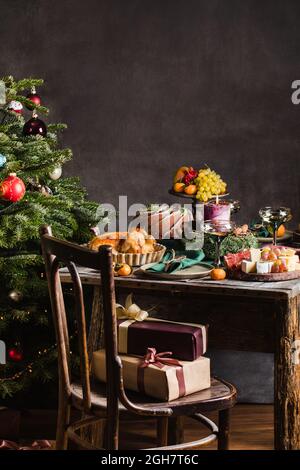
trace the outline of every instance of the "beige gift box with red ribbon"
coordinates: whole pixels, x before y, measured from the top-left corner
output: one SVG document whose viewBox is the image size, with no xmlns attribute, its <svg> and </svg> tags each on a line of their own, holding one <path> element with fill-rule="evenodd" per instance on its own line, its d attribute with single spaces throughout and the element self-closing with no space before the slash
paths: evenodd
<svg viewBox="0 0 300 470">
<path fill-rule="evenodd" d="M 210 387 L 210 362 L 209 358 L 201 357 L 193 361 L 179 361 L 171 357 L 169 352 L 156 353 L 155 348 L 149 348 L 144 358 L 125 355 L 120 355 L 123 367 L 123 378 L 125 388 L 133 391 L 137 391 L 157 399 L 164 401 L 171 401 L 176 399 Z M 92 368 L 94 376 L 102 382 L 106 382 L 105 350 L 100 350 L 93 353 Z"/>
</svg>

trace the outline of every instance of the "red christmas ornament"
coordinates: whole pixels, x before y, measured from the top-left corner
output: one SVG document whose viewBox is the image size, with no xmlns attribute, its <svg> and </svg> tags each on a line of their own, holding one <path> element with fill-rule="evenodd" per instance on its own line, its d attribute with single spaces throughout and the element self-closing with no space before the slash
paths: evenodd
<svg viewBox="0 0 300 470">
<path fill-rule="evenodd" d="M 18 114 L 22 114 L 23 110 L 23 106 L 19 101 L 13 100 L 12 101 L 11 100 L 7 106 L 7 109 L 14 112 Z"/>
<path fill-rule="evenodd" d="M 8 351 L 8 355 L 11 360 L 15 362 L 19 362 L 23 360 L 23 353 L 19 346 L 15 346 Z"/>
<path fill-rule="evenodd" d="M 31 110 L 35 108 L 40 105 L 41 105 L 41 98 L 36 92 L 35 87 L 32 87 L 31 92 L 25 97 L 28 99 L 32 102 L 32 105 L 28 105 L 27 103 L 26 107 L 27 109 Z"/>
<path fill-rule="evenodd" d="M 44 122 L 38 118 L 37 114 L 35 113 L 34 113 L 32 118 L 27 121 L 24 125 L 23 130 L 23 135 L 27 136 L 34 135 L 40 135 L 44 137 L 47 135 L 47 128 Z"/>
<path fill-rule="evenodd" d="M 19 178 L 17 177 L 15 173 L 12 173 L 0 183 L 0 197 L 11 202 L 16 202 L 22 199 L 24 195 L 26 190 L 24 182 Z"/>
</svg>

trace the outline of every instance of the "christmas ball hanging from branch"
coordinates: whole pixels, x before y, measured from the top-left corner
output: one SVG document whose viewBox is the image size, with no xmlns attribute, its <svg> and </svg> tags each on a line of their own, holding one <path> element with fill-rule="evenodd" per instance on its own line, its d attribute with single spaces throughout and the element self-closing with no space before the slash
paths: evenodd
<svg viewBox="0 0 300 470">
<path fill-rule="evenodd" d="M 19 201 L 24 197 L 26 190 L 25 185 L 22 179 L 18 178 L 15 173 L 10 173 L 8 177 L 3 180 L 0 184 L 0 197 L 6 200 L 11 202 L 15 202 Z"/>
<path fill-rule="evenodd" d="M 62 173 L 62 167 L 60 166 L 58 166 L 52 170 L 49 174 L 49 177 L 53 180 L 57 180 L 61 177 Z"/>
<path fill-rule="evenodd" d="M 23 135 L 27 136 L 36 135 L 40 135 L 44 137 L 46 137 L 47 133 L 47 128 L 45 123 L 40 119 L 38 117 L 37 113 L 33 113 L 32 118 L 27 121 L 24 125 L 23 130 Z"/>
<path fill-rule="evenodd" d="M 14 347 L 13 347 L 8 351 L 8 355 L 11 360 L 15 362 L 21 362 L 23 359 L 23 352 L 19 342 L 17 343 L 15 343 Z"/>
<path fill-rule="evenodd" d="M 33 103 L 31 104 L 26 103 L 26 108 L 30 110 L 32 110 L 41 105 L 41 98 L 36 92 L 36 91 L 35 87 L 31 87 L 31 92 L 25 97 Z"/>
</svg>

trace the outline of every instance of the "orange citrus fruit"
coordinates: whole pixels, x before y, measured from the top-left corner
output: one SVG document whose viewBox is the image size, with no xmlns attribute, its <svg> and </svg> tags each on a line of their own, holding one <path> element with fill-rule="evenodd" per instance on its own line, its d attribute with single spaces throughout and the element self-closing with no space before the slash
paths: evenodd
<svg viewBox="0 0 300 470">
<path fill-rule="evenodd" d="M 174 184 L 173 187 L 174 191 L 177 192 L 183 192 L 185 187 L 184 183 L 182 183 L 178 182 Z"/>
<path fill-rule="evenodd" d="M 187 186 L 186 186 L 184 190 L 185 194 L 189 195 L 193 195 L 196 194 L 197 190 L 197 186 L 192 184 L 191 184 Z"/>
<path fill-rule="evenodd" d="M 282 225 L 278 228 L 277 233 L 277 237 L 283 237 L 285 233 L 285 227 L 286 226 Z"/>
<path fill-rule="evenodd" d="M 132 270 L 130 266 L 128 264 L 124 263 L 124 265 L 123 263 L 119 269 L 117 269 L 117 274 L 120 276 L 127 276 L 131 274 Z"/>
<path fill-rule="evenodd" d="M 210 272 L 211 279 L 216 280 L 222 280 L 226 278 L 226 271 L 224 269 L 220 268 L 215 268 Z"/>
</svg>

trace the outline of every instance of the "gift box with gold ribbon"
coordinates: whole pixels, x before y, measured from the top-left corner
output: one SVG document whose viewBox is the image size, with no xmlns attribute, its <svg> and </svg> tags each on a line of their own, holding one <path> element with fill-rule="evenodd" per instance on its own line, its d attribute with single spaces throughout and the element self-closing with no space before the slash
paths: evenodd
<svg viewBox="0 0 300 470">
<path fill-rule="evenodd" d="M 144 355 L 147 348 L 150 345 L 161 351 L 166 349 L 173 352 L 173 356 L 180 360 L 188 361 L 192 361 L 205 354 L 207 347 L 207 328 L 205 325 L 189 323 L 175 322 L 152 318 L 143 310 L 133 302 L 132 295 L 129 295 L 126 299 L 124 307 L 118 303 L 116 307 L 118 323 L 118 349 L 120 353 L 134 355 Z"/>
<path fill-rule="evenodd" d="M 123 368 L 124 388 L 144 394 L 163 401 L 170 401 L 196 392 L 210 387 L 210 360 L 205 357 L 200 357 L 193 361 L 180 361 L 172 357 L 172 352 L 161 352 L 157 353 L 155 348 L 148 348 L 144 357 L 138 357 L 126 355 L 120 355 Z M 93 353 L 92 369 L 95 377 L 102 382 L 106 382 L 105 350 L 100 350 Z"/>
</svg>

